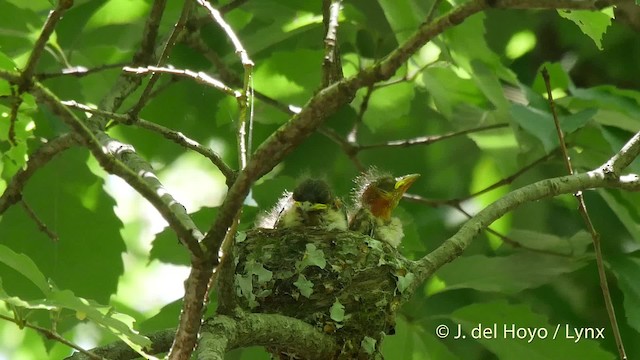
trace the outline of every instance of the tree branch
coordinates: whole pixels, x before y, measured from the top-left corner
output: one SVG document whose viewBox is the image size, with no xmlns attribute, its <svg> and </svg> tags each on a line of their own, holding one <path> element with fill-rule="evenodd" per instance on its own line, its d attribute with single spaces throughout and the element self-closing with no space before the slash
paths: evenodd
<svg viewBox="0 0 640 360">
<path fill-rule="evenodd" d="M 322 88 L 326 87 L 335 82 L 340 81 L 343 77 L 340 55 L 339 54 L 337 40 L 338 19 L 341 6 L 341 0 L 323 0 L 323 20 L 325 32 L 325 38 L 324 40 L 325 50 L 322 67 Z"/>
<path fill-rule="evenodd" d="M 24 92 L 29 87 L 38 62 L 46 45 L 58 22 L 64 14 L 73 4 L 73 0 L 59 0 L 55 9 L 50 12 L 41 32 L 32 49 L 32 51 L 22 72 L 21 75 L 20 81 L 16 82 L 19 86 L 19 92 Z"/>
<path fill-rule="evenodd" d="M 305 359 L 329 359 L 338 349 L 334 338 L 320 332 L 311 325 L 296 319 L 276 314 L 245 314 L 236 319 L 227 316 L 219 315 L 205 322 L 199 344 L 197 354 L 197 360 L 224 360 L 224 353 L 233 349 L 253 345 L 283 348 L 291 352 L 305 355 Z"/>
<path fill-rule="evenodd" d="M 203 325 L 197 353 L 197 359 L 224 359 L 224 354 L 234 349 L 249 346 L 256 346 L 275 347 L 289 350 L 293 352 L 308 354 L 310 359 L 328 359 L 338 350 L 337 345 L 333 337 L 320 332 L 311 325 L 297 319 L 277 314 L 244 314 L 237 318 L 221 315 L 217 315 L 205 321 Z M 139 358 L 139 354 L 122 341 L 118 341 L 107 345 L 91 349 L 92 354 L 111 359 L 128 360 Z M 150 354 L 157 354 L 167 352 L 176 333 L 175 329 L 166 329 L 146 336 L 153 342 L 151 348 L 146 351 Z M 86 360 L 91 359 L 86 354 L 76 353 L 65 360 Z"/>
<path fill-rule="evenodd" d="M 139 74 L 153 73 L 151 74 L 162 73 L 171 74 L 177 76 L 184 77 L 192 79 L 201 84 L 215 88 L 235 98 L 239 98 L 242 96 L 240 92 L 233 89 L 222 82 L 209 76 L 209 75 L 203 72 L 197 72 L 186 69 L 177 69 L 153 66 L 141 67 L 131 67 L 125 66 L 122 71 Z"/>
</svg>

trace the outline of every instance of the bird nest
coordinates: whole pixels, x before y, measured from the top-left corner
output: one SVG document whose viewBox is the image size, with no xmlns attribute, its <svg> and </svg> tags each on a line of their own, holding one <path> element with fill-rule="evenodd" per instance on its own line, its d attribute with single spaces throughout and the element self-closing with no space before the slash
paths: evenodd
<svg viewBox="0 0 640 360">
<path fill-rule="evenodd" d="M 235 304 L 248 312 L 279 314 L 299 319 L 314 326 L 320 331 L 333 335 L 342 347 L 341 358 L 372 358 L 379 353 L 379 346 L 384 335 L 394 333 L 395 315 L 412 280 L 411 263 L 388 244 L 355 232 L 336 230 L 329 231 L 314 227 L 300 227 L 284 229 L 256 229 L 249 231 L 243 241 L 238 241 L 235 248 L 236 270 L 234 282 L 236 291 Z"/>
</svg>

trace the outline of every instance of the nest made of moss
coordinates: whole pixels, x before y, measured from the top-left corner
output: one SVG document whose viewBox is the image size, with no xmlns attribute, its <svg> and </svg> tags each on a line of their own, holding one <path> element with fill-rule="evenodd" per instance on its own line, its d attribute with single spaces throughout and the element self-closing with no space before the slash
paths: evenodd
<svg viewBox="0 0 640 360">
<path fill-rule="evenodd" d="M 279 314 L 299 319 L 313 325 L 320 331 L 334 336 L 343 347 L 342 358 L 370 358 L 379 353 L 379 346 L 384 335 L 393 333 L 396 311 L 404 301 L 405 291 L 413 282 L 412 262 L 403 257 L 397 250 L 388 244 L 354 232 L 335 230 L 329 231 L 312 227 L 301 227 L 288 229 L 255 229 L 248 232 L 237 241 L 234 253 L 236 264 L 234 283 L 236 292 L 235 305 L 249 312 Z"/>
</svg>

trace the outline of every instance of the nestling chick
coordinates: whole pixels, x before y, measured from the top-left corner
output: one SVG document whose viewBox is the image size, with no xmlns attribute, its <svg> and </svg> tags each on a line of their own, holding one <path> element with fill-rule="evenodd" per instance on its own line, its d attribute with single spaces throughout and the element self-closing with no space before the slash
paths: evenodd
<svg viewBox="0 0 640 360">
<path fill-rule="evenodd" d="M 420 175 L 412 174 L 395 178 L 385 173 L 380 173 L 375 169 L 371 169 L 355 181 L 359 184 L 354 195 L 356 210 L 349 223 L 349 229 L 370 236 L 375 239 L 387 242 L 394 247 L 398 247 L 404 235 L 401 220 L 391 216 L 392 211 L 396 208 L 403 195 Z"/>
<path fill-rule="evenodd" d="M 276 206 L 266 218 L 272 218 L 272 226 L 266 225 L 263 220 L 261 227 L 274 227 L 278 229 L 286 228 L 315 226 L 330 230 L 336 229 L 341 230 L 347 230 L 347 219 L 345 211 L 341 201 L 333 195 L 333 193 L 326 181 L 317 179 L 306 179 L 297 185 L 293 193 L 285 192 Z"/>
</svg>

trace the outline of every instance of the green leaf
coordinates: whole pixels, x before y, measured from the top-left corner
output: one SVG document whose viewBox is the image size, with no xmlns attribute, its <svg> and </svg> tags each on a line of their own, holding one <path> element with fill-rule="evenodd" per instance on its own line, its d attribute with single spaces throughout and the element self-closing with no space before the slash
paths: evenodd
<svg viewBox="0 0 640 360">
<path fill-rule="evenodd" d="M 545 81 L 541 74 L 541 70 L 545 67 L 548 71 L 552 90 L 556 89 L 567 90 L 573 86 L 570 77 L 560 63 L 556 62 L 544 62 L 539 68 L 532 87 L 533 91 L 538 94 L 546 94 L 547 92 Z"/>
<path fill-rule="evenodd" d="M 300 292 L 304 297 L 309 298 L 313 292 L 313 286 L 314 286 L 313 282 L 309 281 L 303 274 L 299 274 L 299 276 L 297 280 L 292 284 L 297 287 Z"/>
<path fill-rule="evenodd" d="M 297 103 L 304 103 L 309 97 L 320 82 L 320 77 L 316 69 L 321 68 L 323 54 L 319 51 L 315 51 L 304 49 L 299 49 L 294 51 L 280 51 L 270 54 L 269 58 L 257 65 L 253 76 L 256 91 L 260 91 L 266 95 L 286 102 Z"/>
<path fill-rule="evenodd" d="M 513 305 L 502 300 L 492 302 L 475 304 L 460 308 L 451 314 L 451 318 L 455 323 L 460 325 L 466 339 L 473 338 L 502 360 L 529 359 L 551 360 L 558 359 L 600 359 L 604 360 L 615 359 L 614 355 L 602 349 L 598 340 L 582 339 L 576 342 L 572 331 L 574 327 L 584 326 L 584 324 L 551 324 L 546 317 L 535 313 L 526 304 Z M 448 337 L 457 336 L 457 329 L 453 329 Z M 518 333 L 525 334 L 523 340 L 513 335 Z M 526 331 L 535 332 L 532 341 Z"/>
<path fill-rule="evenodd" d="M 255 262 L 254 260 L 249 260 L 245 266 L 245 271 L 249 274 L 257 276 L 257 285 L 261 285 L 271 280 L 273 276 L 272 272 L 264 268 L 264 266 Z"/>
<path fill-rule="evenodd" d="M 484 155 L 476 165 L 473 171 L 473 176 L 470 187 L 469 193 L 474 194 L 486 188 L 499 181 L 504 177 L 498 168 L 495 158 L 490 156 Z M 502 187 L 489 192 L 485 193 L 477 197 L 476 200 L 481 207 L 486 207 L 508 193 L 510 187 Z M 510 213 L 503 216 L 491 224 L 492 229 L 500 233 L 508 233 L 511 227 L 512 217 Z M 491 247 L 494 249 L 498 248 L 503 242 L 500 238 L 490 233 L 487 234 Z"/>
<path fill-rule="evenodd" d="M 122 223 L 114 212 L 115 202 L 103 189 L 104 181 L 91 172 L 87 164 L 88 151 L 72 147 L 51 160 L 46 166 L 39 169 L 29 180 L 29 186 L 24 189 L 23 197 L 43 224 L 60 238 L 55 242 L 39 229 L 32 219 L 18 206 L 11 207 L 0 219 L 0 232 L 3 244 L 11 248 L 14 252 L 26 255 L 36 264 L 39 270 L 59 288 L 72 289 L 79 296 L 106 303 L 116 291 L 118 279 L 123 270 L 122 254 L 125 248 L 120 230 Z M 3 278 L 6 289 L 11 289 L 11 294 L 25 298 L 33 297 L 33 293 L 25 286 L 25 280 L 13 277 Z M 87 281 L 87 274 L 91 274 L 91 281 Z M 67 329 L 60 328 L 61 333 Z"/>
<path fill-rule="evenodd" d="M 317 266 L 322 269 L 324 269 L 326 265 L 326 260 L 324 256 L 324 252 L 321 250 L 316 248 L 315 244 L 307 244 L 305 252 L 302 260 L 296 266 L 299 272 L 303 270 L 309 266 Z"/>
<path fill-rule="evenodd" d="M 410 83 L 405 82 L 376 89 L 371 95 L 369 100 L 368 109 L 364 116 L 364 122 L 373 133 L 383 128 L 393 128 L 403 124 L 399 121 L 409 113 L 412 101 L 415 94 L 414 86 Z M 364 92 L 359 92 L 358 99 L 351 105 L 357 107 L 363 102 L 360 96 Z M 404 125 L 409 122 L 404 121 Z"/>
<path fill-rule="evenodd" d="M 398 275 L 397 287 L 400 293 L 403 293 L 407 288 L 411 286 L 411 285 L 415 280 L 415 276 L 413 273 L 409 272 L 404 276 L 402 276 Z"/>
<path fill-rule="evenodd" d="M 585 254 L 592 243 L 591 235 L 582 229 L 569 238 L 559 236 L 552 234 L 535 231 L 518 229 L 514 229 L 509 233 L 509 237 L 527 248 L 545 251 L 551 251 L 555 253 L 569 255 L 573 257 L 578 257 Z"/>
<path fill-rule="evenodd" d="M 402 316 L 396 317 L 395 335 L 385 337 L 382 346 L 382 351 L 385 359 L 427 359 L 450 360 L 462 359 L 454 354 L 449 350 L 442 340 L 435 337 L 434 332 L 435 326 L 429 322 L 420 321 L 410 322 Z"/>
<path fill-rule="evenodd" d="M 471 106 L 482 107 L 487 105 L 486 99 L 476 85 L 473 80 L 460 78 L 451 68 L 434 67 L 430 67 L 423 72 L 423 81 L 428 91 L 434 99 L 437 109 L 446 117 L 451 117 L 456 107 L 463 105 L 467 107 Z M 473 118 L 477 121 L 478 117 Z"/>
<path fill-rule="evenodd" d="M 149 11 L 150 5 L 148 2 L 141 0 L 110 0 L 100 7 L 88 20 L 86 26 L 86 30 L 93 29 L 110 25 L 124 25 L 134 23 L 138 21 L 146 15 Z"/>
<path fill-rule="evenodd" d="M 249 274 L 243 275 L 235 274 L 235 278 L 236 292 L 238 296 L 243 297 L 247 300 L 250 307 L 253 308 L 257 306 L 256 297 L 253 291 L 253 275 Z"/>
<path fill-rule="evenodd" d="M 585 261 L 550 255 L 544 255 L 526 252 L 500 257 L 489 257 L 482 255 L 476 255 L 459 258 L 443 267 L 437 272 L 438 278 L 446 284 L 446 290 L 469 288 L 481 291 L 500 292 L 514 294 L 526 289 L 535 288 L 554 281 L 560 276 L 574 271 L 586 265 Z"/>
<path fill-rule="evenodd" d="M 522 128 L 537 138 L 541 141 L 546 152 L 548 153 L 554 150 L 559 144 L 557 132 L 551 113 L 534 108 L 517 104 L 513 104 L 511 108 L 511 116 Z M 588 109 L 566 116 L 558 116 L 561 128 L 565 134 L 573 132 L 582 127 L 594 116 L 597 111 L 596 109 Z"/>
<path fill-rule="evenodd" d="M 472 63 L 477 61 L 483 63 L 495 72 L 499 78 L 515 84 L 517 80 L 516 76 L 502 64 L 498 55 L 493 51 L 489 47 L 486 40 L 486 32 L 484 22 L 487 14 L 482 13 L 478 13 L 468 18 L 462 23 L 447 30 L 444 34 L 445 41 L 449 48 L 451 56 L 457 65 L 463 69 L 469 74 L 473 74 L 474 71 Z"/>
<path fill-rule="evenodd" d="M 149 256 L 149 260 L 158 260 L 165 263 L 190 266 L 191 262 L 188 250 L 179 241 L 174 231 L 169 227 L 164 227 L 166 228 L 156 235 L 152 243 L 152 247 Z M 205 207 L 189 215 L 198 228 L 207 228 L 217 214 L 218 209 Z"/>
<path fill-rule="evenodd" d="M 627 256 L 620 256 L 614 258 L 608 259 L 608 263 L 618 281 L 618 285 L 624 296 L 624 307 L 626 319 L 628 324 L 640 333 L 640 283 L 637 279 L 640 272 L 640 259 Z"/>
<path fill-rule="evenodd" d="M 423 20 L 424 16 L 420 11 L 413 1 L 380 0 L 379 2 L 380 6 L 383 10 L 388 22 L 396 37 L 398 43 L 404 42 L 416 30 Z"/>
<path fill-rule="evenodd" d="M 361 348 L 368 354 L 373 354 L 375 351 L 377 341 L 369 336 L 365 336 L 361 342 Z"/>
<path fill-rule="evenodd" d="M 50 287 L 45 277 L 34 262 L 26 255 L 17 253 L 5 246 L 0 244 L 0 262 L 1 262 L 14 269 L 28 279 L 40 289 L 45 296 L 51 292 Z"/>
<path fill-rule="evenodd" d="M 611 24 L 611 20 L 614 16 L 612 7 L 608 7 L 599 12 L 584 10 L 557 10 L 559 15 L 562 17 L 572 21 L 581 29 L 581 31 L 592 39 L 596 45 L 598 49 L 602 50 L 602 37 L 603 35 Z"/>
<path fill-rule="evenodd" d="M 597 192 L 605 201 L 611 210 L 615 213 L 616 217 L 620 220 L 626 229 L 637 243 L 640 243 L 640 210 L 637 205 L 640 200 L 640 196 L 636 193 L 623 192 L 615 189 L 598 189 Z"/>
<path fill-rule="evenodd" d="M 344 305 L 341 304 L 337 298 L 334 303 L 332 305 L 330 309 L 330 318 L 333 320 L 337 322 L 341 322 L 344 320 L 345 316 L 345 309 Z"/>
<path fill-rule="evenodd" d="M 484 63 L 476 60 L 472 60 L 471 63 L 473 78 L 478 86 L 487 98 L 498 110 L 505 111 L 509 109 L 509 104 L 505 96 L 502 85 L 499 80 L 495 72 Z"/>
</svg>

